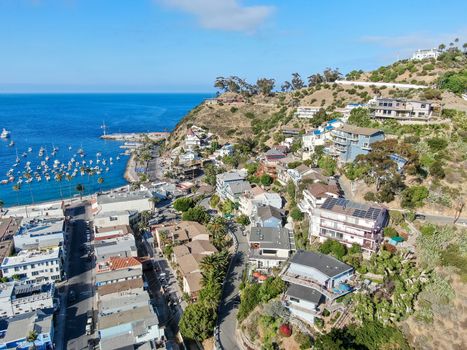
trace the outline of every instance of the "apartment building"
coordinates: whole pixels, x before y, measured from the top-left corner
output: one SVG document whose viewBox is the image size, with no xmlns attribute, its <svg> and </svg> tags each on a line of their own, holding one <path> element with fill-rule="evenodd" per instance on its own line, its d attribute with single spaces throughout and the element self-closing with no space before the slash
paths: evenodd
<svg viewBox="0 0 467 350">
<path fill-rule="evenodd" d="M 242 171 L 231 171 L 216 175 L 216 191 L 219 196 L 222 200 L 230 200 L 233 202 L 237 202 L 242 194 L 247 191 L 251 189 L 249 182 L 245 180 L 246 178 L 246 172 Z"/>
<path fill-rule="evenodd" d="M 0 284 L 0 317 L 10 317 L 42 309 L 55 310 L 58 306 L 58 299 L 55 299 L 55 288 L 54 283 L 34 284 L 22 284 L 13 281 Z"/>
<path fill-rule="evenodd" d="M 293 234 L 289 229 L 280 227 L 252 227 L 250 233 L 248 241 L 250 247 L 249 252 L 249 262 L 253 265 L 254 269 L 265 270 L 280 266 L 283 262 L 287 260 L 292 252 L 295 251 L 295 244 Z"/>
<path fill-rule="evenodd" d="M 400 121 L 429 121 L 433 115 L 434 105 L 427 101 L 420 101 L 390 98 L 381 98 L 377 97 L 369 101 L 368 108 L 370 109 L 372 118 L 381 120 L 390 119 L 394 119 Z"/>
<path fill-rule="evenodd" d="M 94 247 L 96 260 L 98 263 L 106 260 L 111 257 L 119 257 L 123 258 L 130 257 L 137 257 L 137 251 L 135 239 L 133 235 L 127 233 L 127 235 L 96 240 L 94 242 Z"/>
<path fill-rule="evenodd" d="M 94 211 L 99 213 L 110 212 L 118 212 L 124 210 L 135 211 L 139 212 L 146 211 L 150 211 L 154 209 L 153 195 L 149 190 L 133 191 L 119 190 L 121 191 L 113 191 L 109 193 L 97 195 L 97 200 L 93 207 Z"/>
<path fill-rule="evenodd" d="M 331 306 L 336 299 L 352 291 L 352 289 L 348 283 L 354 277 L 354 271 L 352 267 L 330 256 L 324 254 L 307 251 L 299 250 L 292 257 L 288 263 L 281 272 L 281 278 L 289 285 L 282 299 L 283 303 L 293 315 L 302 319 L 307 322 L 313 323 L 316 316 L 321 315 L 324 308 Z"/>
<path fill-rule="evenodd" d="M 25 250 L 43 249 L 53 247 L 62 247 L 65 234 L 64 230 L 65 222 L 63 219 L 37 217 L 27 221 L 24 220 L 19 230 L 14 234 L 13 239 L 16 251 Z"/>
<path fill-rule="evenodd" d="M 62 280 L 62 253 L 60 248 L 56 247 L 44 250 L 30 250 L 20 251 L 17 255 L 4 258 L 0 266 L 3 276 L 12 279 L 14 278 L 28 284 L 39 284 Z"/>
<path fill-rule="evenodd" d="M 101 212 L 95 215 L 93 222 L 94 228 L 97 229 L 119 226 L 130 225 L 137 220 L 138 216 L 138 211 L 121 210 L 119 211 L 113 211 Z"/>
<path fill-rule="evenodd" d="M 143 273 L 142 268 L 142 264 L 140 260 L 134 257 L 123 258 L 117 257 L 111 257 L 106 260 L 96 264 L 96 272 L 95 283 L 97 287 L 109 284 L 137 279 L 141 279 Z"/>
<path fill-rule="evenodd" d="M 377 251 L 381 242 L 383 241 L 383 229 L 388 224 L 389 218 L 388 212 L 385 208 L 352 202 L 344 198 L 327 198 L 321 206 L 313 211 L 312 218 L 310 222 L 310 237 L 317 237 L 322 242 L 328 239 L 334 239 L 350 247 L 353 244 L 359 244 L 364 252 L 371 253 Z"/>
<path fill-rule="evenodd" d="M 324 150 L 329 155 L 337 157 L 339 162 L 345 163 L 354 161 L 357 156 L 367 154 L 371 151 L 371 145 L 376 142 L 384 140 L 384 132 L 378 129 L 358 127 L 356 126 L 344 124 L 344 125 L 331 131 L 331 145 Z"/>
</svg>

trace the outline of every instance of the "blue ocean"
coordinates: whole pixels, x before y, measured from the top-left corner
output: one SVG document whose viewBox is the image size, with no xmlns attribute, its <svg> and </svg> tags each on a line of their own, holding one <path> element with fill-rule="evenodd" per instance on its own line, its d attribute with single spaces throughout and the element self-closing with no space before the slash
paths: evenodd
<svg viewBox="0 0 467 350">
<path fill-rule="evenodd" d="M 0 132 L 4 128 L 11 132 L 9 139 L 0 139 L 0 198 L 6 206 L 29 204 L 70 197 L 76 195 L 76 184 L 83 184 L 87 194 L 120 186 L 127 184 L 123 177 L 128 157 L 123 155 L 122 143 L 117 141 L 105 141 L 99 138 L 103 132 L 101 126 L 105 123 L 107 133 L 161 131 L 171 131 L 187 112 L 211 95 L 207 94 L 5 94 L 0 96 Z M 92 175 L 81 170 L 86 167 L 94 167 L 98 170 Z M 58 173 L 64 174 L 60 182 L 53 176 Z M 100 184 L 96 181 L 100 176 L 104 182 Z M 29 174 L 25 179 L 24 172 L 29 169 Z"/>
</svg>

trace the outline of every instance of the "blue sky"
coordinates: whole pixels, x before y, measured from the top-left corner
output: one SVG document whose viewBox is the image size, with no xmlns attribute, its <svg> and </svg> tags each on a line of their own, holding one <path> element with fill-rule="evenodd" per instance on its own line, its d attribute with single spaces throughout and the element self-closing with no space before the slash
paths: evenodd
<svg viewBox="0 0 467 350">
<path fill-rule="evenodd" d="M 252 81 L 260 77 L 274 77 L 279 83 L 288 78 L 292 72 L 299 72 L 304 77 L 328 67 L 338 67 L 343 73 L 353 69 L 372 69 L 400 58 L 408 57 L 413 50 L 437 46 L 441 42 L 448 43 L 458 36 L 462 44 L 467 40 L 467 1 L 403 0 L 380 1 L 352 0 L 156 0 L 0 0 L 0 92 L 141 91 L 173 92 L 212 91 L 212 83 L 216 76 L 238 75 Z"/>
</svg>

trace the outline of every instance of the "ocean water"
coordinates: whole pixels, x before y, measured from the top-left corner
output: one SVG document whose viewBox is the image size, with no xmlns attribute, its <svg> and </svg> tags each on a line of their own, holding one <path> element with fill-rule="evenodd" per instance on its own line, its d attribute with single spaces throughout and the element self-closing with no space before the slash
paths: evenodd
<svg viewBox="0 0 467 350">
<path fill-rule="evenodd" d="M 102 131 L 101 126 L 104 122 L 107 127 L 107 133 L 159 131 L 171 131 L 180 119 L 190 110 L 211 95 L 207 94 L 5 94 L 0 96 L 0 129 L 5 128 L 12 132 L 9 140 L 0 140 L 0 181 L 9 179 L 7 173 L 12 169 L 11 176 L 16 178 L 6 184 L 0 184 L 0 199 L 8 206 L 28 204 L 69 197 L 77 194 L 75 187 L 79 183 L 84 185 L 86 194 L 125 185 L 126 181 L 123 177 L 128 156 L 120 156 L 120 161 L 115 158 L 125 150 L 120 148 L 122 142 L 101 140 Z M 80 169 L 84 160 L 87 167 L 92 159 L 94 165 L 103 169 L 100 175 L 81 175 L 80 170 L 72 180 L 55 181 L 52 171 L 47 171 L 51 176 L 50 181 L 46 181 L 41 164 L 47 154 L 50 158 L 47 164 L 52 170 L 55 159 L 67 167 L 62 171 L 71 174 L 74 168 Z M 14 191 L 13 187 L 21 177 L 25 170 L 26 162 L 30 162 L 31 173 L 37 172 L 41 178 L 39 182 L 33 174 L 33 182 L 26 183 L 24 177 L 19 191 Z M 80 163 L 79 167 L 74 166 L 68 171 L 68 162 L 73 158 Z M 80 148 L 86 153 L 82 158 L 77 153 Z M 39 151 L 41 147 L 45 149 L 43 157 L 39 157 Z M 99 176 L 105 180 L 103 184 L 96 183 Z M 54 147 L 59 149 L 54 157 L 51 153 Z M 21 160 L 15 168 L 17 155 Z M 105 158 L 107 166 L 101 165 Z M 14 140 L 15 146 L 8 145 Z M 114 159 L 110 166 L 110 157 Z M 30 153 L 27 148 L 33 148 Z M 100 160 L 99 166 L 96 159 Z"/>
</svg>

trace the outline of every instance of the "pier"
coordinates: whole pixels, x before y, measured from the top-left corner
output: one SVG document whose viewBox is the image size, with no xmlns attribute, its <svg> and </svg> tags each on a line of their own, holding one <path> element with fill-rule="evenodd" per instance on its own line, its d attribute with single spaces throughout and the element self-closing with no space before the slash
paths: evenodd
<svg viewBox="0 0 467 350">
<path fill-rule="evenodd" d="M 159 141 L 164 140 L 171 134 L 168 132 L 149 132 L 147 133 L 119 133 L 105 134 L 100 137 L 101 139 L 110 140 L 120 141 L 133 142 L 143 142 L 146 136 L 151 140 L 154 141 Z"/>
</svg>

